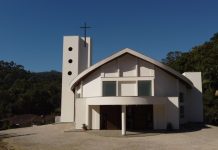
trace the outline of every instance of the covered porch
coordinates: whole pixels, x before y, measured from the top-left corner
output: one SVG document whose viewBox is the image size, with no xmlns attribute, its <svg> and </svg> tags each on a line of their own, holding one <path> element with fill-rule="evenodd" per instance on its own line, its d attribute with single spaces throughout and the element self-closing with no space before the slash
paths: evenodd
<svg viewBox="0 0 218 150">
<path fill-rule="evenodd" d="M 140 129 L 140 122 L 137 123 L 137 119 L 131 121 L 135 122 L 130 124 L 131 120 L 129 117 L 129 108 L 139 110 L 135 113 L 143 113 L 146 117 L 149 111 L 140 111 L 139 109 L 143 110 L 150 106 L 152 111 L 151 116 L 152 114 L 152 121 L 148 122 L 145 116 L 145 121 L 141 123 L 143 124 L 147 123 L 147 129 L 151 123 L 150 129 L 166 129 L 167 123 L 171 123 L 174 129 L 179 129 L 179 106 L 178 97 L 156 97 L 152 96 L 146 97 L 140 97 L 128 96 L 126 97 L 100 97 L 84 98 L 80 98 L 76 100 L 76 104 L 80 110 L 78 108 L 76 111 L 76 116 L 82 110 L 80 109 L 85 108 L 84 114 L 81 114 L 76 117 L 76 128 L 80 128 L 85 123 L 88 127 L 88 129 L 104 129 L 102 124 L 102 120 L 103 115 L 101 111 L 106 108 L 105 112 L 109 111 L 108 114 L 112 114 L 110 115 L 108 120 L 112 122 L 119 128 L 116 129 L 121 129 L 122 135 L 126 135 L 126 130 L 130 128 L 131 124 Z M 79 116 L 81 117 L 84 116 L 84 120 L 78 119 Z M 136 114 L 136 116 L 140 116 L 138 115 Z M 113 120 L 110 119 L 113 118 Z"/>
</svg>

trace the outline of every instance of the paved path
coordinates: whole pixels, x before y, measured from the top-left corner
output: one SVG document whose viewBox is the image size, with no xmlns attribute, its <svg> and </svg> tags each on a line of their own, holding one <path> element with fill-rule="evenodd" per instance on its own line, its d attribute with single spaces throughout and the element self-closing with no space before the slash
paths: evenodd
<svg viewBox="0 0 218 150">
<path fill-rule="evenodd" d="M 16 150 L 88 150 L 94 150 L 98 149 L 107 150 L 118 150 L 122 149 L 129 150 L 184 150 L 218 150 L 218 127 L 210 126 L 207 128 L 192 132 L 174 133 L 151 133 L 145 133 L 137 135 L 124 137 L 118 136 L 112 136 L 117 135 L 120 131 L 113 131 L 106 133 L 111 135 L 109 136 L 105 136 L 101 133 L 92 131 L 84 132 L 80 130 L 74 130 L 72 124 L 57 124 L 55 125 L 48 125 L 31 127 L 25 128 L 15 129 L 0 131 L 0 137 L 4 138 L 3 141 L 8 143 L 8 147 L 13 148 Z"/>
</svg>

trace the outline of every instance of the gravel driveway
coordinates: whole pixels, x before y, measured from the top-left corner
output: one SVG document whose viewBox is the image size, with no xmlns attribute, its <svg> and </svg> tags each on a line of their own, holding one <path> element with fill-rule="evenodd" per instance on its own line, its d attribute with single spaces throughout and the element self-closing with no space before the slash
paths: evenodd
<svg viewBox="0 0 218 150">
<path fill-rule="evenodd" d="M 104 136 L 104 134 L 98 134 L 98 131 L 91 131 L 85 132 L 78 130 L 74 130 L 72 124 L 57 124 L 53 125 L 36 126 L 25 128 L 15 129 L 0 131 L 0 138 L 3 138 L 3 142 L 8 143 L 6 147 L 17 150 L 82 150 L 92 150 L 96 149 L 109 150 L 118 150 L 122 149 L 129 150 L 136 150 L 140 149 L 147 150 L 208 150 L 218 150 L 218 127 L 213 126 L 209 126 L 200 130 L 191 132 L 173 133 L 155 133 L 151 134 L 145 133 L 133 136 L 126 136 L 124 137 L 116 135 L 121 133 L 118 131 L 110 131 L 105 133 L 106 135 L 111 134 L 111 136 Z"/>
</svg>

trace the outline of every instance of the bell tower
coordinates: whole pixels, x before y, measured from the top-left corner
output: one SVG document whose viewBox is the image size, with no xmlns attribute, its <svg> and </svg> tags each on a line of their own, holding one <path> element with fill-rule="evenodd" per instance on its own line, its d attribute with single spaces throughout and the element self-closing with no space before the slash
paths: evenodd
<svg viewBox="0 0 218 150">
<path fill-rule="evenodd" d="M 70 84 L 73 79 L 83 71 L 91 66 L 91 61 L 92 50 L 91 41 L 90 37 L 69 36 L 64 36 L 63 43 L 63 52 L 62 73 L 62 85 L 61 106 L 61 122 L 74 122 L 75 104 L 75 100 L 74 93 L 71 89 Z"/>
</svg>

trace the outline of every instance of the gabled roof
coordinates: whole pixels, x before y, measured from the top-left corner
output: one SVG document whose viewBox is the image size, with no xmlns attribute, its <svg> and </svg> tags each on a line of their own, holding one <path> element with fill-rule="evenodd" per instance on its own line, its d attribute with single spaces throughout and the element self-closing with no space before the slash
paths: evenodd
<svg viewBox="0 0 218 150">
<path fill-rule="evenodd" d="M 151 58 L 137 52 L 128 48 L 126 48 L 104 59 L 93 65 L 79 74 L 76 78 L 73 79 L 70 85 L 71 88 L 73 89 L 76 84 L 83 78 L 103 65 L 119 57 L 124 54 L 130 54 L 141 59 L 151 63 L 160 68 L 173 75 L 177 78 L 183 81 L 189 85 L 191 87 L 193 87 L 193 85 L 191 81 L 187 78 L 178 72 L 167 66 Z"/>
</svg>

